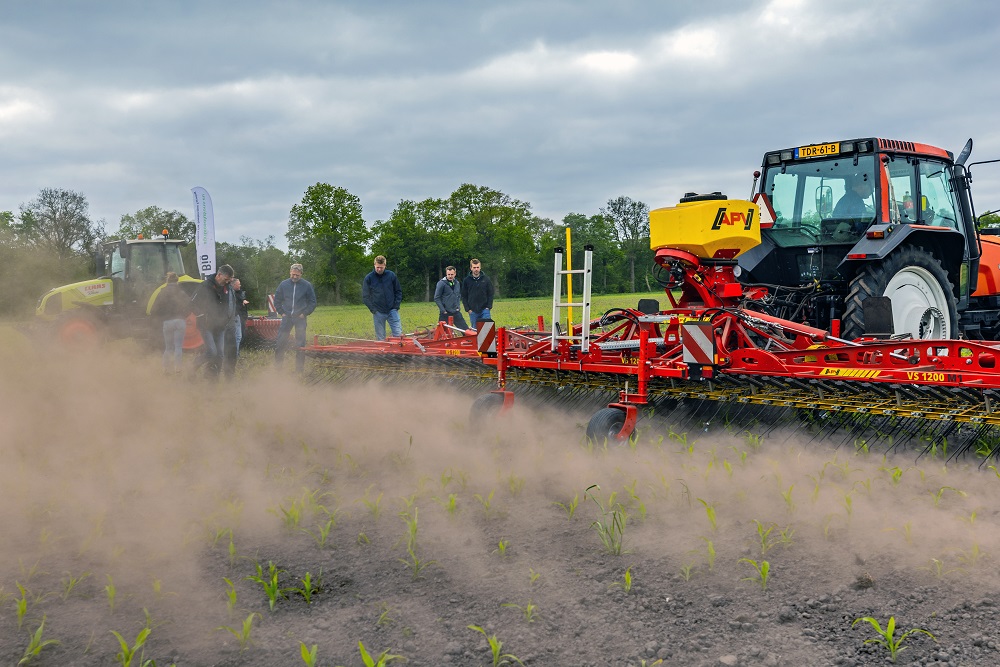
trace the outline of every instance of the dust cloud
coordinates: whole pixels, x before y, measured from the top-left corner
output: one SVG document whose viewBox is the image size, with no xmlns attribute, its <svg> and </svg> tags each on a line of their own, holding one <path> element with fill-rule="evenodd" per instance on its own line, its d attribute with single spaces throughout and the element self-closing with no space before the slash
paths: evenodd
<svg viewBox="0 0 1000 667">
<path fill-rule="evenodd" d="M 632 561 L 673 570 L 706 571 L 714 548 L 715 567 L 737 579 L 748 574 L 736 565 L 740 558 L 761 558 L 759 525 L 775 551 L 804 554 L 824 565 L 815 572 L 817 587 L 900 568 L 926 569 L 927 576 L 981 566 L 980 559 L 998 550 L 997 474 L 973 461 L 949 464 L 911 452 L 862 454 L 804 433 L 774 431 L 763 438 L 739 429 L 680 430 L 667 420 L 647 422 L 635 446 L 587 447 L 583 434 L 589 414 L 521 407 L 496 423 L 468 424 L 469 407 L 477 394 L 431 387 L 310 385 L 268 368 L 268 356 L 250 357 L 238 382 L 211 384 L 161 375 L 158 357 L 125 347 L 79 357 L 19 345 L 2 350 L 0 448 L 3 464 L 0 558 L 8 565 L 0 576 L 2 591 L 14 593 L 18 582 L 40 592 L 61 593 L 68 578 L 91 574 L 81 585 L 95 599 L 110 580 L 131 607 L 176 616 L 175 632 L 204 633 L 226 619 L 221 567 L 230 538 L 242 557 L 267 561 L 273 554 L 309 546 L 310 537 L 288 531 L 289 511 L 303 510 L 303 528 L 315 527 L 320 504 L 338 517 L 333 539 L 351 543 L 362 531 L 405 534 L 397 514 L 419 506 L 422 543 L 431 556 L 447 563 L 450 577 L 471 585 L 492 568 L 487 555 L 505 538 L 514 550 L 534 556 L 554 583 L 572 585 L 571 564 L 584 546 L 601 551 L 590 523 L 605 519 L 595 498 L 608 509 L 619 503 L 629 515 L 624 541 Z M 567 518 L 575 499 L 575 519 Z"/>
</svg>

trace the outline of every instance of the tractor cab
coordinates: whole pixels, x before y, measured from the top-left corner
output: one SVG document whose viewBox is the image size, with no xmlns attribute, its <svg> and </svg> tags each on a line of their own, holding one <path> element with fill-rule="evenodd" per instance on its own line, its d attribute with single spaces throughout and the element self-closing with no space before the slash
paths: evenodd
<svg viewBox="0 0 1000 667">
<path fill-rule="evenodd" d="M 975 289 L 980 252 L 964 163 L 972 143 L 957 161 L 950 152 L 929 145 L 873 138 L 801 146 L 767 153 L 763 161 L 757 195 L 766 195 L 775 215 L 771 225 L 762 225 L 762 243 L 739 258 L 743 283 L 768 285 L 785 294 L 785 315 L 825 328 L 845 315 L 845 303 L 856 277 L 870 267 L 885 261 L 900 248 L 911 248 L 941 268 L 915 270 L 914 299 L 898 295 L 892 306 L 897 323 L 910 322 L 895 329 L 923 337 L 957 333 L 957 311 L 966 307 Z M 863 317 L 853 312 L 851 335 L 867 333 L 857 330 Z M 921 296 L 940 288 L 942 295 Z M 908 313 L 898 312 L 903 302 Z"/>
<path fill-rule="evenodd" d="M 148 314 L 153 294 L 165 281 L 167 272 L 173 272 L 180 276 L 184 276 L 184 268 L 180 250 L 187 243 L 183 240 L 159 238 L 124 240 L 107 243 L 103 248 L 102 259 L 98 265 L 98 272 L 113 281 L 114 303 L 116 310 L 129 317 L 141 317 Z"/>
</svg>

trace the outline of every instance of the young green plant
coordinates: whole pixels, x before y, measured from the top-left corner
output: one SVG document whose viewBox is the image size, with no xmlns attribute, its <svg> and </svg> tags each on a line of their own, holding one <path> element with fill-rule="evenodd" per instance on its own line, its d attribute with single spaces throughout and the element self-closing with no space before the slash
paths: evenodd
<svg viewBox="0 0 1000 667">
<path fill-rule="evenodd" d="M 531 623 L 535 620 L 537 612 L 537 605 L 534 605 L 530 600 L 523 606 L 512 603 L 505 603 L 501 604 L 501 607 L 515 608 L 521 611 L 527 623 Z"/>
<path fill-rule="evenodd" d="M 307 667 L 317 667 L 317 661 L 318 645 L 315 644 L 308 648 L 305 643 L 300 642 L 300 656 Z"/>
<path fill-rule="evenodd" d="M 872 617 L 857 618 L 852 624 L 852 629 L 860 622 L 867 622 L 874 629 L 878 636 L 864 641 L 864 644 L 875 644 L 884 647 L 889 653 L 890 661 L 895 662 L 899 652 L 904 650 L 903 643 L 910 636 L 916 633 L 925 634 L 936 642 L 934 635 L 924 629 L 916 628 L 908 630 L 896 639 L 895 635 L 896 627 L 894 616 L 891 616 L 883 630 L 879 621 Z"/>
<path fill-rule="evenodd" d="M 145 667 L 149 663 L 144 662 L 144 645 L 151 632 L 150 627 L 144 627 L 138 634 L 133 644 L 130 646 L 129 642 L 119 633 L 112 630 L 111 632 L 116 638 L 119 644 L 120 650 L 115 656 L 117 664 L 123 667 L 131 667 L 134 659 L 138 656 L 137 667 Z"/>
<path fill-rule="evenodd" d="M 574 498 L 566 503 L 558 502 L 554 502 L 553 505 L 560 507 L 566 514 L 568 520 L 572 520 L 579 502 L 578 493 Z"/>
<path fill-rule="evenodd" d="M 283 592 L 279 583 L 279 575 L 285 570 L 279 570 L 273 562 L 269 561 L 269 566 L 267 575 L 264 574 L 263 569 L 260 563 L 256 563 L 256 574 L 245 577 L 246 580 L 252 581 L 261 585 L 269 601 L 269 607 L 272 612 L 279 596 L 283 596 Z"/>
<path fill-rule="evenodd" d="M 630 565 L 626 570 L 621 581 L 617 581 L 610 584 L 609 588 L 613 588 L 620 587 L 627 595 L 631 590 L 633 582 L 631 571 L 632 567 Z"/>
<path fill-rule="evenodd" d="M 260 616 L 257 612 L 252 612 L 244 620 L 240 629 L 238 630 L 230 626 L 221 626 L 215 629 L 218 631 L 225 630 L 229 632 L 238 640 L 241 652 L 245 651 L 247 647 L 253 643 L 251 637 L 253 622 L 255 618 Z"/>
<path fill-rule="evenodd" d="M 492 667 L 499 667 L 516 664 L 523 666 L 523 662 L 512 654 L 506 654 L 502 653 L 502 642 L 497 638 L 496 634 L 488 635 L 484 629 L 480 626 L 470 624 L 467 628 L 482 634 L 487 641 L 491 652 L 492 662 Z"/>
<path fill-rule="evenodd" d="M 770 568 L 770 563 L 765 560 L 757 561 L 746 558 L 741 558 L 738 562 L 751 564 L 755 571 L 755 576 L 741 578 L 742 581 L 748 581 L 756 583 L 760 586 L 762 590 L 766 591 L 769 578 Z"/>
<path fill-rule="evenodd" d="M 28 665 L 34 658 L 38 657 L 42 650 L 48 646 L 61 643 L 57 640 L 43 640 L 43 633 L 46 618 L 44 614 L 39 626 L 34 633 L 30 635 L 29 643 L 17 665 L 19 666 Z"/>
<path fill-rule="evenodd" d="M 395 660 L 405 660 L 404 656 L 390 654 L 390 649 L 383 650 L 377 657 L 372 657 L 365 647 L 363 643 L 359 640 L 359 651 L 365 667 L 382 667 Z"/>
<path fill-rule="evenodd" d="M 623 546 L 623 534 L 627 525 L 628 515 L 622 506 L 614 501 L 615 493 L 611 496 L 606 507 L 590 490 L 595 489 L 600 490 L 599 485 L 593 484 L 585 490 L 585 497 L 589 496 L 601 510 L 602 518 L 593 522 L 590 526 L 596 531 L 605 550 L 612 555 L 621 555 Z"/>
</svg>

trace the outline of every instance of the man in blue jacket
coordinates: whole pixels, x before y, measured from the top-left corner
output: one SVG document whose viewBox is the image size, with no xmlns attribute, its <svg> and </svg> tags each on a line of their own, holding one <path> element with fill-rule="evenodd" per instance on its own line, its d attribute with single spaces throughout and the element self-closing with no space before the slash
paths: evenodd
<svg viewBox="0 0 1000 667">
<path fill-rule="evenodd" d="M 364 278 L 362 286 L 362 295 L 364 303 L 372 313 L 376 339 L 380 341 L 385 340 L 386 336 L 385 325 L 388 320 L 393 337 L 399 337 L 403 334 L 400 317 L 398 312 L 402 299 L 402 290 L 396 274 L 392 271 L 386 269 L 386 257 L 379 255 L 374 259 L 374 270 Z"/>
<path fill-rule="evenodd" d="M 302 348 L 306 345 L 306 330 L 307 318 L 315 309 L 317 303 L 313 285 L 302 278 L 303 266 L 297 263 L 290 266 L 290 278 L 282 282 L 275 291 L 274 299 L 275 309 L 281 320 L 277 338 L 275 354 L 275 365 L 281 367 L 289 336 L 293 327 L 295 331 L 295 343 L 297 348 L 296 361 L 296 371 L 303 373 L 305 356 Z"/>
</svg>

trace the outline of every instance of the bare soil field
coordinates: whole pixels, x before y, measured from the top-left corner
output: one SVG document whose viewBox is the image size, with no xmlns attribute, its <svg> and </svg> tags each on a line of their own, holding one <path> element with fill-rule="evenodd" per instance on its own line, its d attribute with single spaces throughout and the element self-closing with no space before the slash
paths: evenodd
<svg viewBox="0 0 1000 667">
<path fill-rule="evenodd" d="M 308 664 L 302 652 L 315 646 L 315 665 L 352 667 L 366 664 L 359 648 L 401 657 L 388 663 L 430 667 L 514 664 L 569 667 L 883 665 L 890 656 L 864 617 L 896 624 L 895 642 L 909 629 L 927 630 L 905 637 L 897 663 L 923 665 L 1000 665 L 997 628 L 1000 479 L 995 470 L 972 459 L 950 463 L 908 451 L 858 451 L 842 438 L 720 425 L 693 430 L 649 420 L 633 446 L 588 448 L 582 435 L 589 415 L 524 408 L 493 424 L 468 424 L 473 395 L 429 387 L 309 385 L 267 367 L 267 358 L 248 358 L 237 383 L 215 385 L 161 376 L 157 358 L 125 350 L 69 359 L 13 345 L 0 352 L 0 452 L 3 474 L 0 496 L 0 665 L 50 665 L 128 665 L 115 631 L 129 647 L 144 639 L 131 664 L 276 667 Z M 31 655 L 31 641 L 44 620 L 40 640 L 58 640 Z M 506 657 L 494 661 L 487 637 L 496 636 Z"/>
</svg>

